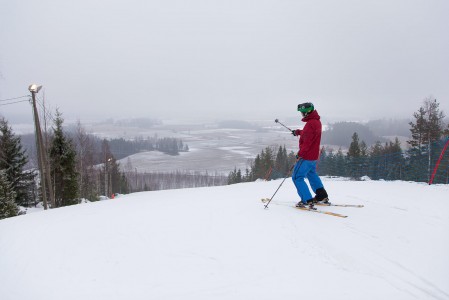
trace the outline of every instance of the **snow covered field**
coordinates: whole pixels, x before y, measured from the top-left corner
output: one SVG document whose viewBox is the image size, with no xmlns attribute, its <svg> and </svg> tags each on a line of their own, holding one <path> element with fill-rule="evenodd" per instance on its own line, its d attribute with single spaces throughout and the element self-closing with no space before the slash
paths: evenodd
<svg viewBox="0 0 449 300">
<path fill-rule="evenodd" d="M 259 198 L 270 197 L 282 181 L 248 183 L 219 187 L 136 193 L 110 200 L 39 212 L 0 221 L 0 296 L 2 300 L 137 299 L 393 299 L 449 299 L 449 185 L 430 186 L 416 183 L 372 181 L 356 182 L 339 179 L 323 179 L 334 203 L 364 204 L 364 208 L 325 207 L 321 209 L 349 215 L 346 219 L 298 210 L 291 207 L 298 199 L 293 185 L 288 178 L 266 211 Z"/>
<path fill-rule="evenodd" d="M 253 158 L 268 146 L 279 145 L 286 145 L 290 151 L 296 151 L 299 142 L 287 132 L 283 131 L 277 131 L 257 132 L 254 130 L 232 129 L 216 129 L 212 131 L 208 130 L 190 131 L 183 135 L 182 139 L 190 148 L 190 152 L 181 152 L 180 155 L 174 156 L 165 154 L 155 151 L 138 153 L 125 158 L 119 161 L 122 168 L 126 168 L 129 161 L 136 168 L 138 172 L 172 172 L 176 170 L 205 173 L 206 171 L 210 174 L 218 173 L 227 175 L 236 168 L 244 171 L 249 165 L 248 160 Z"/>
</svg>

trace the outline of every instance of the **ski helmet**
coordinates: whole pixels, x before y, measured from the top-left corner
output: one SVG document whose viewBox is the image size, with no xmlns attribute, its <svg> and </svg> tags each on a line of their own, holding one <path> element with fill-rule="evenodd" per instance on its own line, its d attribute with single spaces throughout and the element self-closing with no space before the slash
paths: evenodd
<svg viewBox="0 0 449 300">
<path fill-rule="evenodd" d="M 303 116 L 306 116 L 314 110 L 314 105 L 311 103 L 309 102 L 305 102 L 307 103 L 298 104 L 298 108 L 297 108 L 299 112 L 301 112 Z"/>
</svg>

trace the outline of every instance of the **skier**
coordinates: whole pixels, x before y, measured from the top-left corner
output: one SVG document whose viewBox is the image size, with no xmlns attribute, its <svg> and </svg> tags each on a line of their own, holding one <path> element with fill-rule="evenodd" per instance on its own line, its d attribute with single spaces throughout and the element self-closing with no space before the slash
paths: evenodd
<svg viewBox="0 0 449 300">
<path fill-rule="evenodd" d="M 303 116 L 302 121 L 306 123 L 303 129 L 292 130 L 292 134 L 295 136 L 300 136 L 299 141 L 299 150 L 297 156 L 297 160 L 292 175 L 292 179 L 295 185 L 301 201 L 296 204 L 297 207 L 305 207 L 308 205 L 310 209 L 314 209 L 313 204 L 318 202 L 325 203 L 329 203 L 328 195 L 319 176 L 316 171 L 316 165 L 319 157 L 322 126 L 318 112 L 314 109 L 314 105 L 309 102 L 299 104 L 297 109 Z M 309 180 L 310 185 L 315 194 L 314 198 L 310 192 L 309 188 L 304 179 L 306 178 Z"/>
</svg>

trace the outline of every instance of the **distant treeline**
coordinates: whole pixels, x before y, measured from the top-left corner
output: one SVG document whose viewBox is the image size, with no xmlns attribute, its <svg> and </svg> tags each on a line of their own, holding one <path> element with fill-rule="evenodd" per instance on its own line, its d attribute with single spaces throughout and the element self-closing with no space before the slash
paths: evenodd
<svg viewBox="0 0 449 300">
<path fill-rule="evenodd" d="M 411 119 L 381 119 L 379 120 L 373 120 L 366 123 L 366 125 L 375 135 L 380 136 L 399 136 L 410 137 L 410 125 Z"/>
<path fill-rule="evenodd" d="M 158 151 L 170 155 L 179 155 L 180 152 L 189 152 L 189 147 L 181 139 L 164 137 L 162 138 L 156 136 L 147 138 L 139 137 L 133 140 L 126 140 L 122 138 L 108 140 L 110 150 L 114 157 L 118 160 L 137 153 L 147 151 Z M 94 163 L 102 163 L 104 160 L 101 148 L 103 141 L 104 140 L 90 134 L 87 134 L 92 142 L 93 146 L 92 148 L 94 152 Z M 33 156 L 36 152 L 35 143 L 35 134 L 27 134 L 21 136 L 22 145 L 29 155 Z M 67 132 L 68 137 L 75 140 L 74 132 Z"/>
<path fill-rule="evenodd" d="M 125 173 L 130 191 L 133 192 L 146 191 L 165 190 L 170 189 L 191 188 L 209 186 L 218 186 L 227 184 L 227 176 L 218 174 L 211 174 L 205 173 L 184 171 L 164 172 L 150 172 L 140 173 L 129 171 Z"/>
<path fill-rule="evenodd" d="M 158 151 L 170 155 L 179 155 L 180 152 L 188 152 L 189 150 L 188 145 L 183 143 L 182 140 L 175 138 L 167 138 L 169 137 L 159 138 L 155 136 L 153 137 L 141 138 L 137 138 L 134 140 L 126 140 L 122 138 L 109 140 L 109 144 L 111 149 L 112 154 L 118 159 L 121 159 L 136 153 L 147 151 Z M 94 142 L 100 145 L 102 140 L 98 138 L 94 138 Z"/>
<path fill-rule="evenodd" d="M 373 145 L 377 142 L 385 143 L 389 140 L 383 137 L 390 136 L 399 136 L 410 137 L 410 129 L 409 120 L 405 119 L 398 120 L 388 119 L 383 119 L 381 120 L 376 120 L 365 123 L 353 122 L 340 122 L 329 124 L 328 130 L 324 131 L 322 137 L 322 144 L 342 146 L 343 147 L 347 147 L 351 142 L 351 133 L 357 132 L 361 140 L 365 141 L 367 145 Z"/>
<path fill-rule="evenodd" d="M 381 137 L 374 134 L 368 126 L 360 123 L 352 122 L 338 122 L 340 123 L 331 124 L 328 130 L 324 131 L 322 135 L 322 139 L 321 143 L 328 145 L 335 145 L 344 147 L 348 147 L 351 142 L 351 133 L 356 132 L 358 133 L 359 137 L 363 140 L 369 145 L 376 143 L 378 141 L 383 142 L 387 141 Z"/>
<path fill-rule="evenodd" d="M 122 119 L 124 120 L 116 119 L 108 119 L 97 124 L 103 124 L 112 125 L 110 124 L 120 127 L 127 127 L 131 126 L 141 128 L 147 129 L 152 128 L 156 125 L 159 125 L 163 123 L 159 120 L 158 119 L 144 118 L 135 118 L 133 119 Z"/>
</svg>

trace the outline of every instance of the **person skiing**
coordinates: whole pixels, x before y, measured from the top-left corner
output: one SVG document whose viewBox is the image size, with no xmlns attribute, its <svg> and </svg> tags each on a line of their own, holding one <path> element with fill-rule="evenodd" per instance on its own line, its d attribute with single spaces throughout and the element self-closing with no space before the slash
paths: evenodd
<svg viewBox="0 0 449 300">
<path fill-rule="evenodd" d="M 320 151 L 320 146 L 322 127 L 319 114 L 315 109 L 313 103 L 307 102 L 298 105 L 297 109 L 303 116 L 302 121 L 306 123 L 303 129 L 292 130 L 292 134 L 295 136 L 299 136 L 299 150 L 297 156 L 297 160 L 292 175 L 292 179 L 299 195 L 301 199 L 296 205 L 298 207 L 305 207 L 308 205 L 310 209 L 314 209 L 313 204 L 319 202 L 328 204 L 329 202 L 328 195 L 319 176 L 316 171 L 316 166 Z M 313 197 L 304 179 L 307 178 L 313 191 L 315 192 L 315 197 Z"/>
</svg>

